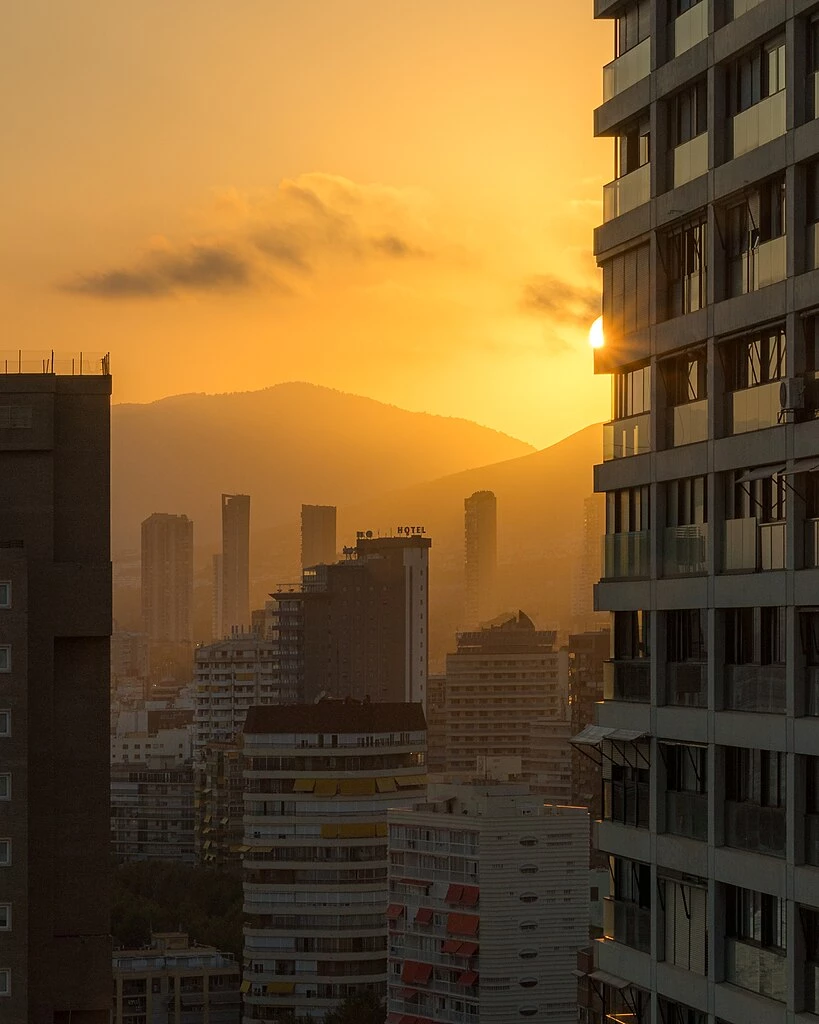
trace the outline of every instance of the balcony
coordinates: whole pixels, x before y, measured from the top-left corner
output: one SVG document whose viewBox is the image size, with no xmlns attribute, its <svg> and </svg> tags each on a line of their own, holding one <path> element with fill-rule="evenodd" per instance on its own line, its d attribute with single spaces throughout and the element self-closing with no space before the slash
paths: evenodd
<svg viewBox="0 0 819 1024">
<path fill-rule="evenodd" d="M 647 163 L 637 169 L 614 180 L 604 186 L 603 197 L 603 216 L 604 222 L 610 221 L 648 202 L 650 198 L 650 164 Z"/>
<path fill-rule="evenodd" d="M 650 428 L 650 412 L 634 416 L 611 421 L 603 426 L 603 460 L 606 461 L 646 453 L 651 450 L 649 434 Z"/>
<path fill-rule="evenodd" d="M 604 933 L 606 937 L 645 953 L 650 952 L 651 927 L 651 916 L 650 909 L 641 907 L 635 903 L 616 900 L 614 897 L 606 897 L 604 901 Z"/>
<path fill-rule="evenodd" d="M 725 844 L 730 847 L 783 858 L 785 851 L 786 829 L 785 809 L 778 807 L 766 807 L 747 801 L 738 802 L 725 800 Z"/>
<path fill-rule="evenodd" d="M 814 1014 L 819 1014 L 819 964 L 808 960 L 805 965 L 805 1000 L 806 1004 L 805 1009 Z"/>
<path fill-rule="evenodd" d="M 786 91 L 784 89 L 764 99 L 733 117 L 733 157 L 735 158 L 761 146 L 786 133 Z"/>
<path fill-rule="evenodd" d="M 693 662 L 666 663 L 666 704 L 674 706 L 707 707 L 707 662 Z"/>
<path fill-rule="evenodd" d="M 670 408 L 668 412 L 668 443 L 671 448 L 707 440 L 708 436 L 708 399 L 703 399 L 695 402 L 691 402 Z"/>
<path fill-rule="evenodd" d="M 665 528 L 663 548 L 663 576 L 671 576 L 701 574 L 707 572 L 707 552 L 708 524 L 702 523 Z"/>
<path fill-rule="evenodd" d="M 708 133 L 705 132 L 674 148 L 673 153 L 673 186 L 676 188 L 706 173 L 708 169 Z"/>
<path fill-rule="evenodd" d="M 673 21 L 673 47 L 674 57 L 678 56 L 706 38 L 708 34 L 708 26 L 709 4 L 708 0 L 703 0 L 678 17 Z"/>
<path fill-rule="evenodd" d="M 734 435 L 756 430 L 769 428 L 778 425 L 781 411 L 780 391 L 781 382 L 775 381 L 728 393 L 727 397 L 729 424 L 729 432 Z"/>
<path fill-rule="evenodd" d="M 649 782 L 604 780 L 603 801 L 603 816 L 604 820 L 644 829 L 649 827 Z"/>
<path fill-rule="evenodd" d="M 805 815 L 805 863 L 815 866 L 819 866 L 819 814 L 815 813 L 809 813 Z"/>
<path fill-rule="evenodd" d="M 814 717 L 819 716 L 819 666 L 810 665 L 805 668 L 805 688 L 804 711 L 805 715 Z"/>
<path fill-rule="evenodd" d="M 666 832 L 672 834 L 703 841 L 707 841 L 708 827 L 707 815 L 708 807 L 708 794 L 689 792 L 666 791 Z"/>
<path fill-rule="evenodd" d="M 728 267 L 730 298 L 750 293 L 786 279 L 786 236 L 782 235 L 748 250 L 729 260 Z"/>
<path fill-rule="evenodd" d="M 622 578 L 643 578 L 650 575 L 650 531 L 608 534 L 604 536 L 604 550 L 603 579 Z"/>
<path fill-rule="evenodd" d="M 749 941 L 725 938 L 725 977 L 728 982 L 761 995 L 784 1002 L 787 994 L 787 960 L 784 952 L 778 952 Z"/>
<path fill-rule="evenodd" d="M 738 665 L 726 665 L 724 670 L 725 688 L 725 706 L 728 710 L 781 714 L 785 714 L 785 664 L 776 663 L 763 665 L 750 664 Z"/>
<path fill-rule="evenodd" d="M 650 699 L 650 658 L 642 658 L 633 660 L 615 660 L 604 662 L 603 683 L 603 699 L 608 700 L 648 703 Z"/>
<path fill-rule="evenodd" d="M 806 271 L 819 269 L 819 222 L 808 225 L 807 229 L 806 248 Z"/>
<path fill-rule="evenodd" d="M 603 70 L 603 100 L 608 101 L 650 74 L 651 44 L 651 38 L 647 38 L 605 66 Z"/>
</svg>

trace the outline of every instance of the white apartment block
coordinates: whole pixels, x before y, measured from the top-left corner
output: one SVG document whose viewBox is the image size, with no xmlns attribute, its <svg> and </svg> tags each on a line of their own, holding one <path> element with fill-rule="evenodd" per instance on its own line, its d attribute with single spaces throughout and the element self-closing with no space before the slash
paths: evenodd
<svg viewBox="0 0 819 1024">
<path fill-rule="evenodd" d="M 547 805 L 526 784 L 481 783 L 470 785 L 430 785 L 427 802 L 408 809 L 393 809 L 389 815 L 389 1024 L 466 1024 L 505 1024 L 526 1019 L 553 1024 L 572 1024 L 577 1020 L 575 967 L 578 949 L 589 941 L 589 825 L 587 809 Z"/>
</svg>

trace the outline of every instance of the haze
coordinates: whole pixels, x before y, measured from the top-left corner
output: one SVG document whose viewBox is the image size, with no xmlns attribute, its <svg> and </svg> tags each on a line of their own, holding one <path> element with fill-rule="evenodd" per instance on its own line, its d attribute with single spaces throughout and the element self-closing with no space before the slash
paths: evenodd
<svg viewBox="0 0 819 1024">
<path fill-rule="evenodd" d="M 5 10 L 2 115 L 0 300 L 9 348 L 111 350 L 116 402 L 143 402 L 182 392 L 249 390 L 298 379 L 429 412 L 466 417 L 542 447 L 606 416 L 607 383 L 592 376 L 587 328 L 599 311 L 599 278 L 591 253 L 591 227 L 600 220 L 601 185 L 610 175 L 610 147 L 591 138 L 591 110 L 600 100 L 600 66 L 611 57 L 610 26 L 593 24 L 588 4 L 548 0 L 235 0 L 231 3 L 184 0 L 113 4 L 97 0 L 28 0 Z"/>
</svg>

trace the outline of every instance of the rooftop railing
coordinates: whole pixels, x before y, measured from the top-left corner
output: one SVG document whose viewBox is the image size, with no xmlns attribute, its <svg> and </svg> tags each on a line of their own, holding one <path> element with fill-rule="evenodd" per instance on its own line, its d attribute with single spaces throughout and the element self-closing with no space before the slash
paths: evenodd
<svg viewBox="0 0 819 1024">
<path fill-rule="evenodd" d="M 0 350 L 0 374 L 39 374 L 105 376 L 110 375 L 110 355 L 106 353 L 89 352 L 65 353 L 51 351 Z"/>
</svg>

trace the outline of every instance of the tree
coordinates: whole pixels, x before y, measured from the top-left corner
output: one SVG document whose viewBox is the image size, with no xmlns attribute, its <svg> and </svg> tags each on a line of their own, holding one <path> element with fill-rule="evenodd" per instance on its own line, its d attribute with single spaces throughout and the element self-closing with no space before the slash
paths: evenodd
<svg viewBox="0 0 819 1024">
<path fill-rule="evenodd" d="M 374 991 L 364 991 L 359 994 L 347 998 L 337 1009 L 330 1011 L 325 1015 L 324 1024 L 385 1024 L 386 1018 L 386 1012 L 382 1001 Z"/>
</svg>

